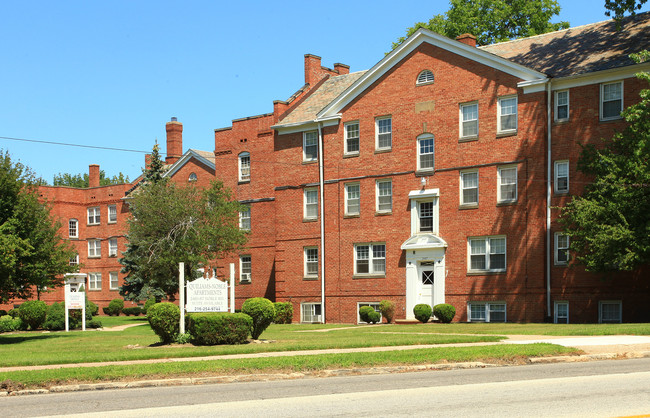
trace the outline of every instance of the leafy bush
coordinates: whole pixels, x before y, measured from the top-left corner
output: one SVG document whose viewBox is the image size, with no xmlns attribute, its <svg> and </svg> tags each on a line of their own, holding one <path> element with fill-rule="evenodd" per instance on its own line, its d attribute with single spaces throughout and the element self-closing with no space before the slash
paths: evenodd
<svg viewBox="0 0 650 418">
<path fill-rule="evenodd" d="M 143 309 L 142 307 L 142 312 L 145 316 L 147 313 L 149 308 L 155 304 L 156 303 L 155 299 L 148 299 L 145 303 Z"/>
<path fill-rule="evenodd" d="M 381 314 L 386 320 L 387 323 L 392 323 L 394 318 L 395 310 L 395 303 L 391 301 L 387 300 L 382 300 L 379 305 L 380 310 Z"/>
<path fill-rule="evenodd" d="M 109 304 L 109 308 L 113 313 L 115 316 L 119 316 L 121 313 L 124 307 L 124 300 L 122 299 L 116 299 L 118 298 L 111 300 Z"/>
<path fill-rule="evenodd" d="M 360 318 L 363 322 L 370 323 L 370 312 L 374 312 L 373 308 L 369 306 L 363 306 L 359 308 L 359 316 Z"/>
<path fill-rule="evenodd" d="M 374 324 L 378 323 L 381 319 L 381 314 L 373 309 L 372 312 L 368 312 L 368 321 L 369 323 Z"/>
<path fill-rule="evenodd" d="M 291 302 L 275 302 L 274 306 L 276 314 L 273 322 L 277 324 L 291 324 L 293 317 L 293 306 Z"/>
<path fill-rule="evenodd" d="M 426 304 L 418 304 L 414 306 L 413 311 L 416 319 L 421 322 L 424 323 L 428 322 L 428 321 L 431 317 L 432 313 L 432 309 L 430 305 Z"/>
<path fill-rule="evenodd" d="M 113 312 L 111 308 L 109 307 L 103 307 L 102 310 L 105 315 L 112 316 L 113 314 Z"/>
<path fill-rule="evenodd" d="M 46 319 L 47 310 L 47 306 L 45 302 L 37 300 L 27 301 L 22 304 L 19 309 L 19 316 L 21 319 L 30 329 L 35 330 L 42 326 Z"/>
<path fill-rule="evenodd" d="M 8 312 L 6 310 L 0 309 L 0 317 L 8 315 Z"/>
<path fill-rule="evenodd" d="M 89 301 L 86 296 L 86 320 L 91 320 L 94 315 L 95 317 L 98 313 L 99 307 L 94 302 L 90 301 Z"/>
<path fill-rule="evenodd" d="M 157 303 L 150 307 L 147 315 L 149 323 L 152 329 L 160 339 L 162 343 L 168 344 L 173 342 L 179 332 L 180 311 L 179 307 L 172 303 L 166 302 L 162 303 Z"/>
<path fill-rule="evenodd" d="M 242 312 L 250 316 L 253 322 L 251 330 L 251 337 L 257 340 L 264 330 L 271 324 L 275 317 L 275 309 L 273 304 L 269 299 L 258 297 L 247 299 L 242 306 Z"/>
<path fill-rule="evenodd" d="M 86 326 L 88 328 L 96 329 L 101 328 L 102 328 L 102 324 L 100 320 L 96 319 L 91 319 L 93 320 L 87 321 Z"/>
<path fill-rule="evenodd" d="M 22 321 L 18 318 L 14 318 L 9 315 L 4 315 L 0 317 L 0 333 L 11 332 L 20 329 L 21 323 Z"/>
<path fill-rule="evenodd" d="M 190 333 L 188 332 L 184 332 L 186 333 L 179 333 L 176 337 L 175 342 L 179 344 L 186 344 L 191 342 L 192 341 L 192 337 Z"/>
<path fill-rule="evenodd" d="M 128 307 L 123 309 L 122 311 L 125 315 L 130 316 L 130 315 L 139 316 L 141 313 L 142 312 L 140 307 L 136 306 L 134 307 Z"/>
<path fill-rule="evenodd" d="M 441 322 L 446 323 L 450 323 L 454 317 L 456 312 L 455 307 L 449 304 L 438 304 L 433 307 L 433 313 Z"/>
<path fill-rule="evenodd" d="M 19 310 L 14 308 L 15 309 L 11 309 L 8 311 L 8 315 L 12 316 L 14 318 L 18 318 L 19 316 Z"/>
<path fill-rule="evenodd" d="M 188 330 L 192 338 L 193 343 L 200 345 L 235 344 L 240 344 L 246 342 L 250 331 L 253 327 L 253 320 L 249 315 L 242 313 L 196 313 L 191 315 L 189 323 Z"/>
<path fill-rule="evenodd" d="M 46 320 L 43 325 L 43 328 L 49 330 L 61 330 L 65 329 L 65 308 L 64 303 L 54 303 L 48 308 L 47 313 Z M 74 319 L 70 317 L 70 322 L 69 324 L 70 328 L 75 328 Z"/>
</svg>

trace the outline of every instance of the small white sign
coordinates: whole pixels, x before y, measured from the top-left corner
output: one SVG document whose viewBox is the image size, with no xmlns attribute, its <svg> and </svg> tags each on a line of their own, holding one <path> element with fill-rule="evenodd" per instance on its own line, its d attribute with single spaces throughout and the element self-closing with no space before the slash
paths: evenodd
<svg viewBox="0 0 650 418">
<path fill-rule="evenodd" d="M 189 312 L 228 312 L 228 284 L 216 278 L 209 279 L 200 278 L 187 283 L 187 301 L 186 310 Z"/>
<path fill-rule="evenodd" d="M 85 292 L 68 292 L 66 295 L 66 309 L 84 309 L 85 305 Z"/>
</svg>

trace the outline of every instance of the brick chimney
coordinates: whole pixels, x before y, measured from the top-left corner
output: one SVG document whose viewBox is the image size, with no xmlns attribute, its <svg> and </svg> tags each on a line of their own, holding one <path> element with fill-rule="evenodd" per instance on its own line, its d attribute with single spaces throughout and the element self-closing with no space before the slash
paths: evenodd
<svg viewBox="0 0 650 418">
<path fill-rule="evenodd" d="M 182 154 L 182 135 L 183 127 L 182 123 L 178 122 L 176 117 L 172 117 L 170 122 L 166 123 L 167 140 L 166 145 L 166 152 L 167 154 L 165 160 L 166 164 L 172 164 L 180 158 Z"/>
<path fill-rule="evenodd" d="M 460 35 L 455 39 L 458 41 L 473 47 L 476 47 L 477 43 L 476 40 L 477 40 L 476 36 L 473 35 L 468 33 L 465 33 Z"/>
<path fill-rule="evenodd" d="M 89 186 L 90 188 L 99 187 L 100 183 L 100 166 L 96 164 L 93 164 L 89 165 Z"/>
<path fill-rule="evenodd" d="M 321 57 L 311 54 L 305 54 L 304 58 L 305 76 L 305 84 L 310 84 L 312 85 L 320 81 L 321 65 Z"/>
<path fill-rule="evenodd" d="M 335 63 L 334 66 L 335 71 L 339 73 L 338 74 L 342 75 L 349 74 L 350 70 L 350 66 L 340 63 Z"/>
</svg>

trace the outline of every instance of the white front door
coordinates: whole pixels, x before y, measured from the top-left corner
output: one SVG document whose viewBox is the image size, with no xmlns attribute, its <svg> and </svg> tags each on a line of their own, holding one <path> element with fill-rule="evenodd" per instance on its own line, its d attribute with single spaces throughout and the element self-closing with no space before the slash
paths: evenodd
<svg viewBox="0 0 650 418">
<path fill-rule="evenodd" d="M 423 304 L 427 304 L 433 307 L 434 305 L 434 295 L 435 273 L 434 268 L 436 263 L 432 262 L 421 262 L 419 268 L 419 282 L 418 303 Z"/>
</svg>

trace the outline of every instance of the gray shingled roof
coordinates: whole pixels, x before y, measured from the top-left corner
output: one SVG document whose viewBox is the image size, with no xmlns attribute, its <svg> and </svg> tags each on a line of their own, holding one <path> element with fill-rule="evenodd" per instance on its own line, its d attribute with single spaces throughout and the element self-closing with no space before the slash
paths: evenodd
<svg viewBox="0 0 650 418">
<path fill-rule="evenodd" d="M 650 12 L 644 12 L 624 19 L 622 29 L 617 31 L 615 22 L 610 20 L 517 40 L 479 47 L 483 50 L 538 71 L 553 77 L 563 77 L 627 66 L 634 64 L 628 54 L 650 48 Z"/>
<path fill-rule="evenodd" d="M 284 118 L 278 122 L 278 125 L 284 125 L 312 121 L 316 119 L 316 115 L 320 111 L 337 97 L 364 74 L 365 70 L 354 73 L 332 77 L 323 83 L 324 84 L 308 97 Z"/>
</svg>

